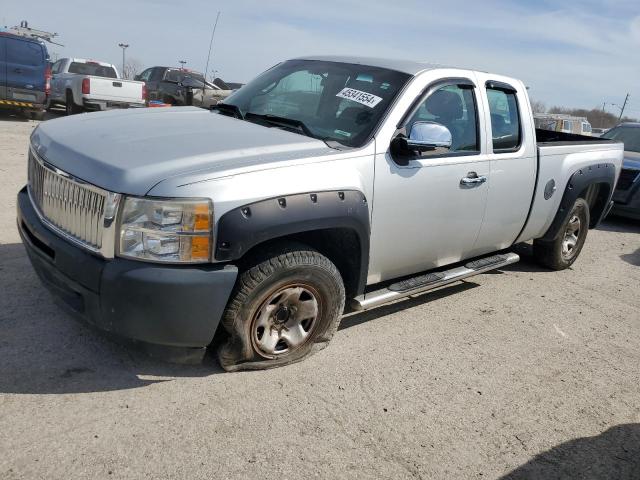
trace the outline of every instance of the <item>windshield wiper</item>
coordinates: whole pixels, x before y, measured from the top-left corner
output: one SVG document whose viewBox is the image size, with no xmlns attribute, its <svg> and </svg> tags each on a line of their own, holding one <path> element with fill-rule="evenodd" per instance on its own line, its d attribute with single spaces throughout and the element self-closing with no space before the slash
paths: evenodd
<svg viewBox="0 0 640 480">
<path fill-rule="evenodd" d="M 244 120 L 244 116 L 238 106 L 232 104 L 218 103 L 211 106 L 209 110 L 217 110 L 226 115 L 230 113 L 236 118 Z"/>
<path fill-rule="evenodd" d="M 270 114 L 259 114 L 251 112 L 247 112 L 245 116 L 246 120 L 254 119 L 258 120 L 262 120 L 272 125 L 295 129 L 301 132 L 305 135 L 313 138 L 317 138 L 302 121 Z"/>
</svg>

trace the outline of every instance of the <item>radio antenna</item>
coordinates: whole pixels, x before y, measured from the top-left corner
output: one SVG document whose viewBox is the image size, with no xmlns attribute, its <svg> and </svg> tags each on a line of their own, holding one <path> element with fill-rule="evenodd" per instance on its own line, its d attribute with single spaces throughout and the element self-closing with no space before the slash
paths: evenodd
<svg viewBox="0 0 640 480">
<path fill-rule="evenodd" d="M 211 37 L 209 50 L 205 69 L 204 74 L 204 78 L 206 83 L 208 72 L 208 68 L 210 60 L 214 38 L 218 22 L 221 12 L 219 11 L 218 10 L 215 22 L 213 28 Z M 215 82 L 215 77 L 212 81 L 212 84 L 214 80 Z"/>
</svg>

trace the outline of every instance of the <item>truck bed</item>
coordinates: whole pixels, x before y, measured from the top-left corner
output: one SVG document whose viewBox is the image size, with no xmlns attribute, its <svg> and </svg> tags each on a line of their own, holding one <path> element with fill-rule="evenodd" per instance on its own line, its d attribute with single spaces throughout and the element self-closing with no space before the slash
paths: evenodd
<svg viewBox="0 0 640 480">
<path fill-rule="evenodd" d="M 615 141 L 598 137 L 580 135 L 576 134 L 559 132 L 541 129 L 536 129 L 536 141 L 538 146 L 571 145 L 592 145 L 600 143 L 605 144 L 617 143 Z"/>
<path fill-rule="evenodd" d="M 542 237 L 550 226 L 560 205 L 561 199 L 572 173 L 581 169 L 604 168 L 615 168 L 616 181 L 620 172 L 624 149 L 624 144 L 612 140 L 566 133 L 536 129 L 537 151 L 537 169 L 535 191 L 529 215 L 524 229 L 516 241 L 521 242 Z"/>
</svg>

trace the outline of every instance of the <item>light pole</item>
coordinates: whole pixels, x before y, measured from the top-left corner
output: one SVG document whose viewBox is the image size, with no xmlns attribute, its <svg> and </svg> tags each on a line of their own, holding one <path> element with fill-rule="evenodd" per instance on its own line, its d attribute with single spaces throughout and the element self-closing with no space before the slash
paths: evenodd
<svg viewBox="0 0 640 480">
<path fill-rule="evenodd" d="M 181 65 L 181 70 L 184 70 L 184 66 L 187 62 L 183 60 L 179 60 L 179 62 Z"/>
<path fill-rule="evenodd" d="M 125 51 L 129 46 L 129 44 L 119 43 L 118 45 L 121 49 L 122 47 L 122 76 L 124 79 L 125 75 Z"/>
</svg>

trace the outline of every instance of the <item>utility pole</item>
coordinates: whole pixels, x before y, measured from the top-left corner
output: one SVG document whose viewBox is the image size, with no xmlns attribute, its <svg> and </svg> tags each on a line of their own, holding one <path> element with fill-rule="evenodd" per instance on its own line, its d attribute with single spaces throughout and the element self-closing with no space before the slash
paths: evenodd
<svg viewBox="0 0 640 480">
<path fill-rule="evenodd" d="M 125 78 L 125 51 L 129 46 L 129 44 L 119 43 L 118 45 L 121 49 L 122 47 L 122 71 L 121 73 L 123 78 Z"/>
<path fill-rule="evenodd" d="M 620 115 L 618 121 L 621 121 L 623 114 L 624 111 L 629 98 L 629 93 L 627 93 L 627 94 L 624 101 L 623 105 L 621 109 Z"/>
<path fill-rule="evenodd" d="M 181 65 L 181 70 L 184 70 L 184 66 L 187 62 L 183 60 L 179 60 L 178 64 L 179 62 Z"/>
</svg>

